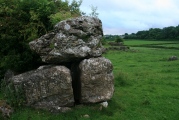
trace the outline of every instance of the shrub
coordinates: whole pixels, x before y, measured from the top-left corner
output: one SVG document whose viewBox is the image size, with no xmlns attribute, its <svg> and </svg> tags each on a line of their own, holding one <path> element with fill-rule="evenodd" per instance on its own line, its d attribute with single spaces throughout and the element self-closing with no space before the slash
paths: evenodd
<svg viewBox="0 0 179 120">
<path fill-rule="evenodd" d="M 118 42 L 123 42 L 124 41 L 120 36 L 116 36 L 115 41 L 115 42 L 120 43 Z"/>
<path fill-rule="evenodd" d="M 16 108 L 21 106 L 25 104 L 26 101 L 25 96 L 24 90 L 22 85 L 20 85 L 15 88 L 14 84 L 12 83 L 14 82 L 6 83 L 6 82 L 4 79 L 3 82 L 1 84 L 1 90 L 3 93 L 4 99 L 6 99 L 8 104 L 9 104 L 13 107 Z"/>
<path fill-rule="evenodd" d="M 37 68 L 38 66 L 42 64 L 40 57 L 35 53 L 32 52 L 29 47 L 28 43 L 33 40 L 45 34 L 53 28 L 53 25 L 62 20 L 71 17 L 81 16 L 81 12 L 79 8 L 81 4 L 81 0 L 80 2 L 78 2 L 74 0 L 70 5 L 68 1 L 55 0 L 0 0 L 0 52 L 0 79 L 2 79 L 4 74 L 7 69 L 10 69 L 19 73 L 27 71 L 33 69 Z"/>
</svg>

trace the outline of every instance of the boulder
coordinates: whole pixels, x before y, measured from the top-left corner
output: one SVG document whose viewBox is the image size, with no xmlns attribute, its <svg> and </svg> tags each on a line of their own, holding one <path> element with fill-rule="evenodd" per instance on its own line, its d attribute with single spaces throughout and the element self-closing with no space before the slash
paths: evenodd
<svg viewBox="0 0 179 120">
<path fill-rule="evenodd" d="M 47 34 L 42 36 L 36 40 L 33 41 L 29 43 L 31 49 L 37 52 L 41 57 L 43 62 L 57 64 L 63 62 L 68 62 L 77 61 L 85 58 L 102 56 L 100 55 L 103 53 L 104 49 L 102 46 L 101 41 L 103 35 L 102 24 L 101 20 L 100 19 L 91 17 L 84 16 L 80 17 L 69 19 L 62 21 L 55 25 L 54 30 L 51 32 Z"/>
<path fill-rule="evenodd" d="M 114 84 L 113 80 L 114 78 L 112 70 L 113 70 L 113 67 L 110 61 L 110 60 L 107 59 L 103 57 L 97 57 L 99 58 L 94 58 L 86 59 L 81 62 L 79 66 L 80 72 L 81 91 L 81 95 L 80 102 L 83 103 L 94 103 L 106 101 L 110 100 L 113 94 L 114 90 Z"/>
<path fill-rule="evenodd" d="M 178 60 L 177 56 L 173 56 L 169 57 L 168 61 L 173 61 Z"/>
<path fill-rule="evenodd" d="M 52 66 L 48 65 L 50 66 L 42 66 L 40 67 L 36 70 L 17 75 L 13 77 L 10 79 L 13 84 L 16 91 L 19 91 L 19 89 L 23 90 L 24 95 L 22 96 L 25 96 L 26 104 L 26 105 L 31 106 L 36 108 L 40 108 L 48 110 L 52 110 L 56 109 L 57 110 L 61 110 L 58 108 L 65 107 L 69 107 L 74 105 L 74 99 L 72 85 L 72 80 L 69 69 L 63 66 Z"/>
</svg>

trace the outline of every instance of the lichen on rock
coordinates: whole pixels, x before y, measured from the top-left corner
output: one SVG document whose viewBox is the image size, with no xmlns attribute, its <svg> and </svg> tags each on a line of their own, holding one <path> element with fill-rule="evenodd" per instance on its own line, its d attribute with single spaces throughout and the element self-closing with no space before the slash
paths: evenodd
<svg viewBox="0 0 179 120">
<path fill-rule="evenodd" d="M 31 49 L 37 52 L 41 57 L 43 62 L 52 63 L 59 64 L 57 63 L 66 62 L 71 62 L 77 60 L 77 61 L 83 59 L 87 57 L 96 57 L 101 56 L 104 51 L 104 49 L 101 43 L 102 35 L 103 37 L 102 22 L 97 18 L 90 17 L 84 16 L 75 18 L 71 19 L 68 19 L 60 22 L 55 25 L 53 32 L 51 32 L 29 43 Z"/>
<path fill-rule="evenodd" d="M 79 66 L 80 72 L 81 90 L 81 95 L 80 102 L 83 103 L 94 103 L 101 102 L 105 101 L 110 100 L 113 95 L 114 89 L 114 85 L 113 78 L 114 80 L 113 71 L 112 73 L 113 68 L 112 63 L 107 59 L 103 57 L 97 57 L 99 58 L 94 58 L 86 59 L 81 62 Z"/>
<path fill-rule="evenodd" d="M 74 99 L 72 85 L 72 80 L 71 76 L 70 71 L 69 69 L 63 66 L 54 66 L 48 65 L 50 66 L 43 66 L 39 67 L 39 69 L 31 71 L 21 74 L 15 76 L 11 78 L 10 79 L 15 87 L 15 89 L 18 89 L 19 86 L 22 86 L 25 95 L 26 105 L 35 107 L 36 108 L 40 108 L 49 110 L 53 108 L 53 109 L 59 107 L 64 107 L 73 106 L 74 104 Z"/>
</svg>

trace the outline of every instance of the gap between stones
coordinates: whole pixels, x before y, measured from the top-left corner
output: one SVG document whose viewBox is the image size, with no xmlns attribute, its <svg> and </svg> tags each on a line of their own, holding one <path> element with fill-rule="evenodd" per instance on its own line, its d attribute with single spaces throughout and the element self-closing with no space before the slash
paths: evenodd
<svg viewBox="0 0 179 120">
<path fill-rule="evenodd" d="M 72 82 L 72 86 L 74 98 L 75 103 L 73 104 L 82 104 L 80 103 L 81 97 L 81 85 L 80 76 L 80 72 L 79 65 L 81 61 L 83 61 L 83 59 L 79 61 L 78 61 L 66 63 L 61 64 L 59 65 L 67 67 L 70 71 L 71 73 Z M 45 65 L 47 65 L 46 63 Z M 51 65 L 50 63 L 49 65 Z M 57 63 L 56 65 L 58 65 Z"/>
</svg>

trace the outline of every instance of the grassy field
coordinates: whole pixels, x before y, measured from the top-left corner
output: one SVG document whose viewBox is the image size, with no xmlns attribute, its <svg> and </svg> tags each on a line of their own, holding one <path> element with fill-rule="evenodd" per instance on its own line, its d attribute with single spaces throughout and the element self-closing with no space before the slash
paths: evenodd
<svg viewBox="0 0 179 120">
<path fill-rule="evenodd" d="M 127 40 L 123 44 L 131 46 L 129 51 L 109 51 L 105 54 L 103 56 L 111 60 L 113 64 L 114 68 L 115 82 L 115 90 L 113 98 L 109 102 L 109 107 L 105 109 L 99 110 L 100 105 L 88 105 L 84 106 L 80 105 L 75 106 L 72 111 L 66 113 L 54 114 L 49 113 L 45 111 L 41 111 L 30 108 L 20 108 L 15 111 L 12 115 L 10 119 L 13 120 L 88 120 L 86 119 L 93 120 L 179 120 L 179 60 L 173 61 L 167 61 L 170 56 L 179 56 L 179 42 L 159 41 L 153 41 L 131 40 Z M 87 113 L 90 117 L 88 118 L 82 117 Z M 171 46 L 173 44 L 177 49 L 172 49 Z M 154 47 L 147 47 L 147 45 L 153 45 Z M 163 47 L 155 47 L 156 46 L 165 46 Z"/>
<path fill-rule="evenodd" d="M 178 43 L 177 41 L 163 41 L 149 40 L 125 40 L 125 45 L 140 45 L 153 44 L 165 44 Z"/>
</svg>

